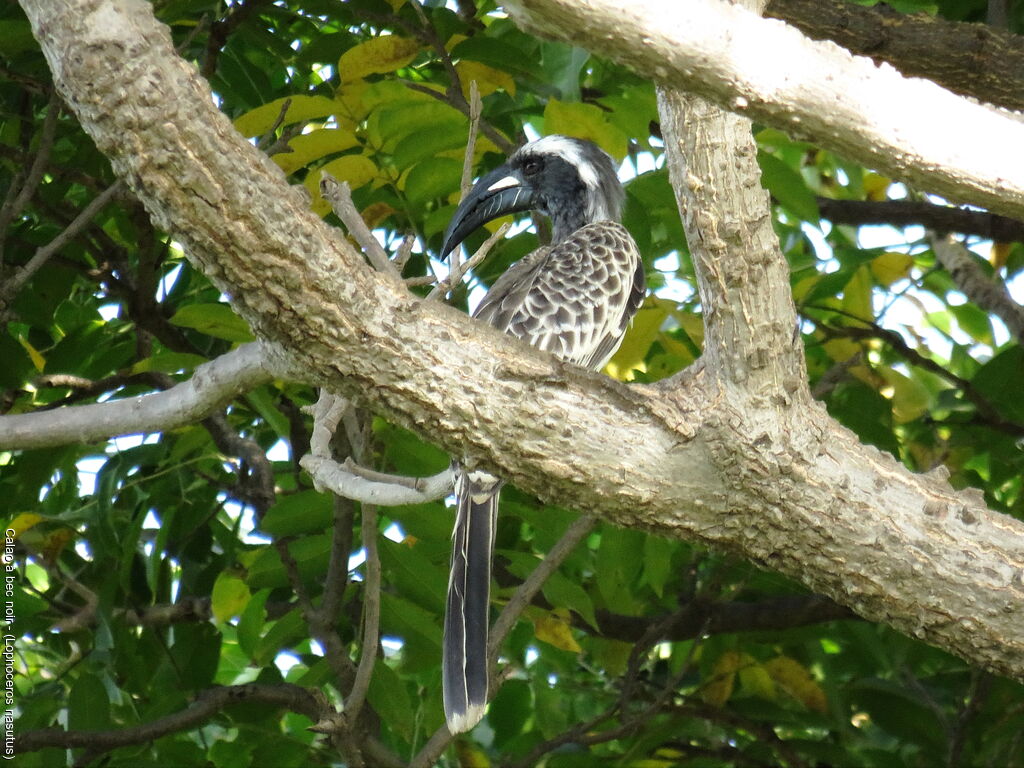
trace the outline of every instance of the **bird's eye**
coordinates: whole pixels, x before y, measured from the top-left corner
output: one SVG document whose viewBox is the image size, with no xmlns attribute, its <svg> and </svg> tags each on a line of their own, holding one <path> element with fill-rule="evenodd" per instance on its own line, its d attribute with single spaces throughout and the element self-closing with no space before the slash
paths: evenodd
<svg viewBox="0 0 1024 768">
<path fill-rule="evenodd" d="M 527 175 L 532 175 L 538 173 L 541 167 L 541 163 L 537 160 L 533 159 L 527 159 L 523 165 L 523 172 Z"/>
</svg>

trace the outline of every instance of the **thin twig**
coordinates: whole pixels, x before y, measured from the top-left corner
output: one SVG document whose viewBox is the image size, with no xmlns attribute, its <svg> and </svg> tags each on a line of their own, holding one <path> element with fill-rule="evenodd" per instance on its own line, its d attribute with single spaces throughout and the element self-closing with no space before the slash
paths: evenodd
<svg viewBox="0 0 1024 768">
<path fill-rule="evenodd" d="M 435 475 L 423 478 L 415 478 L 377 473 L 355 464 L 344 465 L 326 457 L 310 455 L 303 456 L 299 463 L 310 474 L 317 489 L 325 489 L 351 500 L 383 506 L 395 506 L 433 501 L 442 498 L 451 492 L 453 477 L 450 467 Z M 367 479 L 366 474 L 375 474 L 377 479 Z"/>
<path fill-rule="evenodd" d="M 379 638 L 381 568 L 377 545 L 377 516 L 376 507 L 371 504 L 362 504 L 362 530 L 363 546 L 366 552 L 366 574 L 364 583 L 363 612 L 363 631 L 361 655 L 352 687 L 345 701 L 344 712 L 350 723 L 354 723 L 364 703 L 376 661 Z"/>
<path fill-rule="evenodd" d="M 489 677 L 494 684 L 490 686 L 489 695 L 493 696 L 498 689 L 500 676 L 493 673 L 500 647 L 521 613 L 532 600 L 544 583 L 583 539 L 591 532 L 598 519 L 592 516 L 582 516 L 573 522 L 559 540 L 517 590 L 503 610 L 491 631 L 488 645 Z M 425 768 L 435 763 L 452 738 L 446 725 L 441 725 L 433 734 L 410 763 L 410 768 Z"/>
<path fill-rule="evenodd" d="M 412 233 L 405 235 L 396 252 L 392 260 L 395 267 L 400 274 L 412 254 L 412 250 L 416 241 L 416 236 Z"/>
<path fill-rule="evenodd" d="M 459 283 L 467 272 L 483 260 L 494 246 L 508 231 L 510 225 L 507 221 L 499 227 L 480 247 L 469 260 L 459 265 L 451 271 L 447 277 L 436 285 L 427 296 L 427 300 L 437 299 L 446 295 L 453 287 Z"/>
<path fill-rule="evenodd" d="M 330 444 L 335 431 L 345 412 L 350 406 L 349 401 L 343 397 L 332 393 L 322 387 L 317 403 L 312 406 L 307 406 L 302 410 L 313 415 L 314 419 L 313 428 L 310 439 L 310 451 L 312 455 L 329 457 L 331 453 Z"/>
<path fill-rule="evenodd" d="M 573 522 L 544 558 L 521 584 L 503 609 L 491 631 L 488 646 L 489 665 L 493 667 L 496 663 L 501 646 L 524 609 L 530 604 L 534 597 L 548 579 L 574 550 L 577 546 L 595 527 L 598 519 L 593 516 L 588 515 L 580 517 Z"/>
<path fill-rule="evenodd" d="M 472 80 L 470 84 L 469 115 L 469 130 L 464 159 L 460 188 L 461 192 L 460 201 L 465 200 L 471 188 L 473 164 L 476 140 L 481 116 L 482 106 L 476 81 Z M 460 264 L 461 248 L 457 247 L 449 255 L 449 268 L 451 274 L 461 275 L 459 268 Z M 450 283 L 454 284 L 457 280 Z"/>
<path fill-rule="evenodd" d="M 405 86 L 410 89 L 428 95 L 453 107 L 469 117 L 469 105 L 460 93 L 459 98 L 452 98 L 449 93 L 435 90 L 418 83 L 406 82 Z M 486 120 L 480 119 L 480 132 L 487 136 L 505 155 L 510 155 L 516 148 L 516 144 L 503 135 Z"/>
<path fill-rule="evenodd" d="M 470 80 L 469 118 L 470 122 L 460 187 L 461 191 L 461 199 L 465 199 L 471 189 L 472 179 L 473 161 L 475 154 L 475 147 L 482 111 L 482 105 L 476 80 Z"/>
<path fill-rule="evenodd" d="M 333 503 L 333 520 L 331 549 L 319 613 L 326 626 L 334 626 L 348 583 L 348 562 L 352 547 L 352 524 L 355 507 L 351 500 L 335 496 Z"/>
<path fill-rule="evenodd" d="M 322 170 L 320 182 L 321 193 L 363 250 L 371 264 L 377 271 L 400 278 L 399 272 L 389 259 L 383 248 L 373 235 L 352 201 L 350 188 L 347 182 L 340 182 L 327 172 Z"/>
<path fill-rule="evenodd" d="M 960 389 L 963 393 L 976 407 L 978 412 L 991 428 L 1016 437 L 1024 436 L 1024 425 L 1004 418 L 987 397 L 978 390 L 972 382 L 948 370 L 938 363 L 908 345 L 899 333 L 882 327 L 873 322 L 859 318 L 836 308 L 813 305 L 806 305 L 805 309 L 814 309 L 848 316 L 867 327 L 843 326 L 832 325 L 803 315 L 828 337 L 843 337 L 855 339 L 881 339 L 890 345 L 894 351 L 915 365 L 931 372 L 945 379 Z"/>
<path fill-rule="evenodd" d="M 17 195 L 12 199 L 8 199 L 0 210 L 0 233 L 6 232 L 11 222 L 19 216 L 34 194 L 42 179 L 53 146 L 62 103 L 57 92 L 53 91 L 50 96 L 46 115 L 41 130 L 37 152 L 32 164 Z M 0 265 L 3 260 L 3 239 L 0 237 Z"/>
<path fill-rule="evenodd" d="M 255 146 L 259 149 L 264 149 L 271 144 L 275 137 L 276 132 L 284 122 L 292 102 L 292 98 L 286 98 L 283 102 L 277 116 L 271 126 L 257 142 Z"/>
<path fill-rule="evenodd" d="M 84 229 L 95 216 L 124 185 L 118 180 L 94 198 L 72 221 L 67 227 L 44 246 L 38 248 L 28 262 L 16 270 L 9 276 L 0 290 L 0 317 L 5 308 L 25 283 L 56 253 Z"/>
</svg>

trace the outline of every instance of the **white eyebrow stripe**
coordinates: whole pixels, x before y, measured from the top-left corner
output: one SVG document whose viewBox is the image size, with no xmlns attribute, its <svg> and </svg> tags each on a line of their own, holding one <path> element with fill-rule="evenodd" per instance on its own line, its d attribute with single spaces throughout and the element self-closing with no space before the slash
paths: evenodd
<svg viewBox="0 0 1024 768">
<path fill-rule="evenodd" d="M 502 178 L 495 182 L 487 188 L 489 191 L 494 192 L 503 189 L 515 186 L 520 186 L 521 182 L 513 176 L 510 175 Z"/>
<path fill-rule="evenodd" d="M 519 152 L 530 151 L 550 154 L 559 156 L 568 163 L 576 168 L 583 183 L 591 189 L 597 189 L 600 183 L 598 175 L 592 164 L 583 154 L 576 143 L 561 135 L 549 135 L 541 138 L 524 146 Z"/>
</svg>

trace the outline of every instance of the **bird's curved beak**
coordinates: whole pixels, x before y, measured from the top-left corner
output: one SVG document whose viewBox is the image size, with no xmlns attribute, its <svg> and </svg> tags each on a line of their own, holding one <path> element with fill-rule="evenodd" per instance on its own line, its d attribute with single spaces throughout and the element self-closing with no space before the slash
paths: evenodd
<svg viewBox="0 0 1024 768">
<path fill-rule="evenodd" d="M 531 209 L 535 201 L 535 190 L 507 165 L 503 165 L 480 179 L 459 206 L 451 220 L 445 233 L 440 258 L 444 259 L 470 234 L 485 223 L 505 215 Z"/>
</svg>

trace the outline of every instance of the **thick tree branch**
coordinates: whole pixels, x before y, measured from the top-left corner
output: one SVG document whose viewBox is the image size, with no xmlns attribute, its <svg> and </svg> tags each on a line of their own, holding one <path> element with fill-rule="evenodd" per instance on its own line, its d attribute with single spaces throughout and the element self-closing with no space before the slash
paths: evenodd
<svg viewBox="0 0 1024 768">
<path fill-rule="evenodd" d="M 925 14 L 906 15 L 883 4 L 867 7 L 841 0 L 770 0 L 765 14 L 791 23 L 809 37 L 820 40 L 829 39 L 858 54 L 889 63 L 907 75 L 931 79 L 956 93 L 1015 110 L 1024 110 L 1024 37 L 981 24 L 948 21 Z"/>
<path fill-rule="evenodd" d="M 1024 241 L 1024 222 L 984 211 L 935 204 L 921 201 L 899 200 L 874 201 L 844 200 L 816 197 L 822 217 L 836 224 L 858 225 L 871 224 L 888 224 L 899 227 L 920 225 L 940 233 L 955 232 L 968 235 L 975 235 L 1001 242 Z"/>
<path fill-rule="evenodd" d="M 712 545 L 788 574 L 873 620 L 881 620 L 1002 674 L 1024 678 L 1024 582 L 1024 524 L 986 509 L 979 494 L 954 492 L 941 476 L 914 476 L 890 457 L 862 445 L 802 392 L 801 372 L 783 369 L 794 353 L 784 340 L 791 311 L 774 284 L 763 299 L 741 293 L 767 290 L 706 254 L 700 258 L 704 313 L 738 312 L 765 309 L 766 318 L 716 318 L 719 354 L 665 387 L 627 386 L 559 361 L 441 305 L 418 300 L 400 283 L 373 272 L 360 255 L 307 209 L 303 194 L 289 189 L 280 170 L 235 132 L 194 70 L 174 55 L 166 29 L 155 23 L 150 6 L 137 0 L 22 0 L 62 95 L 160 226 L 174 233 L 192 260 L 233 302 L 280 364 L 300 379 L 323 384 L 537 495 L 614 521 Z M 625 7 L 607 0 L 562 4 L 549 34 L 577 34 L 577 41 L 700 90 L 780 123 L 797 124 L 858 152 L 949 191 L 958 190 L 1011 215 L 1024 209 L 1022 159 L 1006 151 L 1024 127 L 926 84 L 906 82 L 825 44 L 810 44 L 794 31 L 713 0 L 681 4 L 639 0 Z M 728 214 L 735 193 L 714 176 L 685 178 L 694 187 L 715 183 L 721 208 L 692 214 L 726 221 L 713 235 L 726 243 L 722 257 L 742 259 L 743 231 L 761 231 L 767 208 Z M 932 99 L 947 121 L 971 119 L 988 141 L 964 145 L 917 112 Z M 744 148 L 729 144 L 738 131 L 723 137 L 706 135 L 691 148 L 732 164 Z M 661 120 L 675 138 L 685 134 L 680 111 L 667 98 Z M 777 254 L 755 243 L 753 268 L 774 277 Z M 907 131 L 882 138 L 868 120 L 891 114 Z M 974 176 L 952 174 L 946 140 Z M 999 149 L 998 171 L 983 162 L 980 146 Z M 922 141 L 916 151 L 883 157 L 909 139 Z M 642 12 L 653 9 L 664 12 L 641 32 Z M 788 69 L 790 47 L 810 59 Z M 732 359 L 726 342 L 734 332 L 740 344 Z M 851 124 L 841 142 L 836 132 L 842 119 Z M 740 190 L 745 206 L 763 197 Z M 881 82 L 893 88 L 877 103 Z M 821 86 L 842 75 L 824 97 Z M 928 155 L 927 170 L 910 171 Z"/>
<path fill-rule="evenodd" d="M 1000 282 L 986 274 L 970 252 L 959 242 L 948 235 L 942 238 L 932 235 L 931 240 L 937 259 L 948 272 L 956 284 L 972 303 L 1000 318 L 1018 342 L 1024 345 L 1024 307 L 1014 301 L 1004 286 Z"/>
<path fill-rule="evenodd" d="M 742 632 L 778 630 L 835 620 L 856 618 L 850 609 L 822 596 L 789 596 L 753 602 L 717 602 L 704 599 L 694 599 L 671 617 L 670 621 L 659 634 L 659 640 L 682 641 L 705 635 Z M 629 616 L 598 609 L 596 615 L 601 636 L 628 642 L 638 642 L 651 627 L 660 624 L 666 617 Z M 586 630 L 590 626 L 574 614 L 574 625 Z"/>
<path fill-rule="evenodd" d="M 810 40 L 777 20 L 765 19 L 722 0 L 702 0 L 680 3 L 670 0 L 636 0 L 625 7 L 614 0 L 508 0 L 507 5 L 519 25 L 534 33 L 589 48 L 663 84 L 691 91 L 722 107 L 812 141 L 846 157 L 954 201 L 971 203 L 1024 221 L 1024 154 L 1007 152 L 1006 147 L 1024 145 L 1024 122 L 1010 115 L 952 94 L 931 81 L 906 79 L 894 69 L 851 54 L 833 43 Z M 965 124 L 976 135 L 985 135 L 985 142 L 963 142 Z"/>
<path fill-rule="evenodd" d="M 163 392 L 101 403 L 66 407 L 44 412 L 0 416 L 0 449 L 31 449 L 78 442 L 88 443 L 118 435 L 164 431 L 201 420 L 222 407 L 233 398 L 273 379 L 261 343 L 251 343 L 239 347 L 217 359 L 198 366 L 190 379 Z"/>
</svg>

